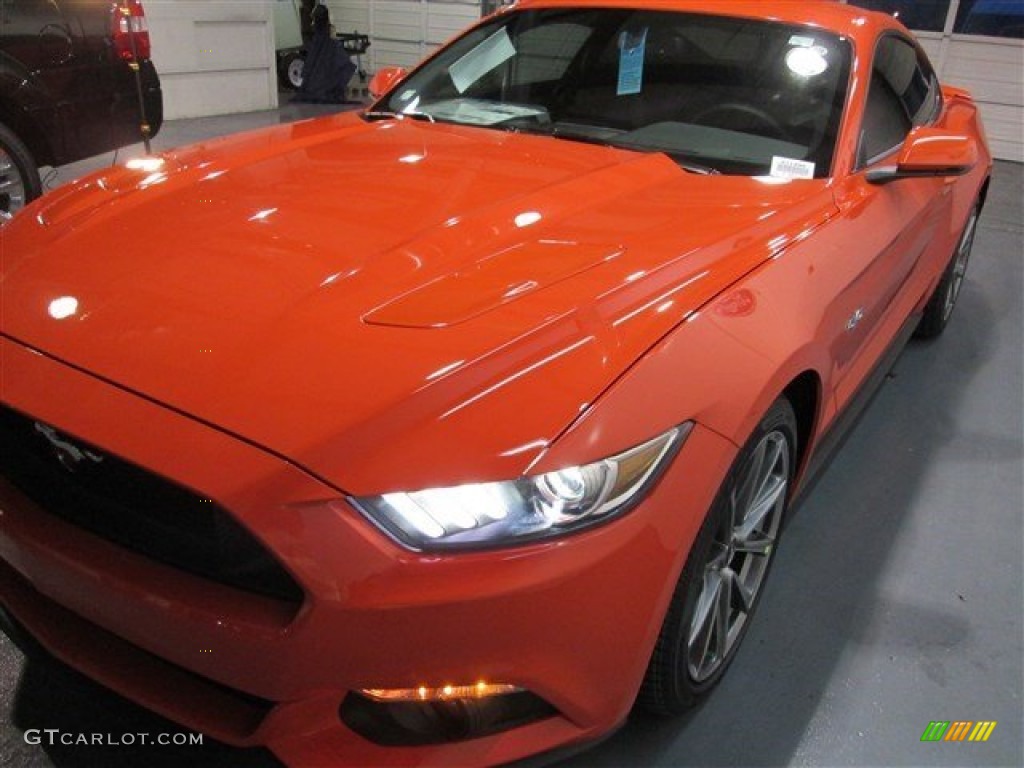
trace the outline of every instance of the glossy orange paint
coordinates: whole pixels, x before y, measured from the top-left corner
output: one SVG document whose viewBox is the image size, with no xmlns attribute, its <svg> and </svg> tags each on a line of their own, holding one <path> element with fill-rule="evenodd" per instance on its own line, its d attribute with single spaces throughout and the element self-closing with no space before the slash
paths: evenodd
<svg viewBox="0 0 1024 768">
<path fill-rule="evenodd" d="M 855 60 L 837 158 L 827 180 L 787 180 L 687 174 L 663 155 L 412 120 L 366 122 L 352 114 L 284 126 L 171 152 L 146 166 L 105 170 L 44 197 L 1 230 L 0 398 L 4 404 L 192 489 L 227 509 L 276 555 L 306 593 L 299 613 L 138 556 L 45 515 L 8 483 L 0 487 L 0 591 L 9 610 L 56 655 L 151 708 L 233 744 L 265 744 L 290 764 L 492 764 L 599 737 L 629 713 L 689 547 L 737 451 L 771 403 L 799 376 L 812 376 L 818 388 L 811 451 L 936 284 L 992 164 L 968 95 L 949 89 L 934 133 L 962 149 L 971 137 L 979 157 L 965 176 L 869 184 L 854 162 L 874 42 L 894 22 L 835 3 L 592 1 L 585 5 L 690 9 L 824 26 L 852 40 Z M 603 459 L 686 421 L 697 426 L 645 502 L 608 525 L 519 547 L 454 555 L 421 554 L 398 546 L 349 505 L 345 497 L 508 479 Z M 522 685 L 556 707 L 557 717 L 473 741 L 396 749 L 373 745 L 341 725 L 337 709 L 348 690 L 480 680 Z M 211 708 L 204 678 L 274 703 L 263 717 L 230 700 Z M 521 8 L 581 4 L 524 0 Z M 136 653 L 132 675 L 116 659 Z M 857 309 L 864 318 L 852 332 L 847 321 Z"/>
</svg>

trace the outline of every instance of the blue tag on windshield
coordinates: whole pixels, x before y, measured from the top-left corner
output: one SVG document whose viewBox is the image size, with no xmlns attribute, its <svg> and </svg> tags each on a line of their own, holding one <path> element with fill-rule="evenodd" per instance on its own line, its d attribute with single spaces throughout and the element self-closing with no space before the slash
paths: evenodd
<svg viewBox="0 0 1024 768">
<path fill-rule="evenodd" d="M 642 88 L 644 61 L 645 57 L 646 39 L 649 30 L 645 27 L 641 34 L 632 34 L 625 30 L 619 38 L 620 56 L 617 95 L 628 95 L 641 93 Z"/>
</svg>

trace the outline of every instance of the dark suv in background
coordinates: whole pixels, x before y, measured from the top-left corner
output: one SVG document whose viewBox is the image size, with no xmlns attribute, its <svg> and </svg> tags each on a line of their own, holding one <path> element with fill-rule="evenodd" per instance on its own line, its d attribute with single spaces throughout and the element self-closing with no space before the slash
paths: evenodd
<svg viewBox="0 0 1024 768">
<path fill-rule="evenodd" d="M 158 75 L 150 59 L 150 43 L 144 11 L 138 0 L 0 0 L 0 215 L 9 215 L 42 192 L 38 166 L 72 162 L 141 140 L 144 121 L 154 136 L 162 123 L 162 96 Z"/>
</svg>

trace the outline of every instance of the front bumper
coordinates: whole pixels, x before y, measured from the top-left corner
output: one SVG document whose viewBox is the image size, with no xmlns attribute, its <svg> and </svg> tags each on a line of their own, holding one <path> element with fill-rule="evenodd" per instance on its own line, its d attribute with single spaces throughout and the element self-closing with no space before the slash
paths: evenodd
<svg viewBox="0 0 1024 768">
<path fill-rule="evenodd" d="M 54 655 L 126 696 L 181 723 L 236 745 L 266 745 L 288 764 L 480 765 L 500 763 L 601 736 L 623 721 L 632 705 L 683 560 L 736 448 L 699 425 L 647 501 L 615 523 L 559 540 L 507 550 L 451 556 L 423 555 L 402 550 L 341 501 L 341 493 L 282 458 L 1 338 L 4 404 L 206 495 L 241 521 L 286 568 L 306 593 L 300 607 L 218 584 L 138 555 L 45 513 L 9 483 L 0 483 L 0 596 L 9 612 Z M 471 682 L 479 679 L 520 685 L 555 707 L 557 716 L 472 741 L 410 747 L 381 747 L 350 731 L 338 717 L 339 704 L 351 690 Z"/>
</svg>

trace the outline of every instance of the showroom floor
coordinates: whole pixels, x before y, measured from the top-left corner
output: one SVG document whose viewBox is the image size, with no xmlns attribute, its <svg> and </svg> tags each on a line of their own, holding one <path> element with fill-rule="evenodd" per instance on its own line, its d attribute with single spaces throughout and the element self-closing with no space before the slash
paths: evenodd
<svg viewBox="0 0 1024 768">
<path fill-rule="evenodd" d="M 1024 166 L 999 162 L 957 313 L 944 338 L 908 346 L 844 447 L 794 517 L 756 620 L 727 678 L 704 707 L 680 720 L 662 721 L 636 716 L 608 741 L 564 763 L 579 768 L 602 766 L 1022 766 L 1022 668 L 1024 449 L 1022 356 L 1024 319 Z M 275 766 L 267 752 L 237 750 L 207 742 L 204 747 L 70 746 L 25 743 L 35 729 L 57 729 L 75 734 L 178 733 L 180 729 L 101 688 L 48 657 L 27 657 L 0 635 L 0 764 L 11 766 Z M 291 104 L 275 112 L 169 122 L 154 143 L 160 149 L 233 131 L 323 114 L 338 108 Z M 921 743 L 921 734 L 932 720 L 996 720 L 998 724 L 987 743 Z M 48 182 L 51 187 L 111 162 L 111 155 L 61 168 Z M 137 147 L 121 153 L 119 159 L 142 151 Z"/>
</svg>

